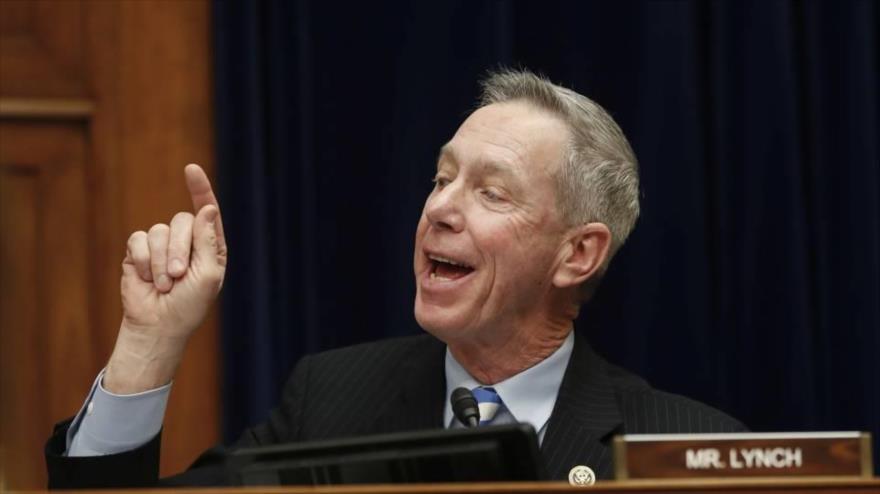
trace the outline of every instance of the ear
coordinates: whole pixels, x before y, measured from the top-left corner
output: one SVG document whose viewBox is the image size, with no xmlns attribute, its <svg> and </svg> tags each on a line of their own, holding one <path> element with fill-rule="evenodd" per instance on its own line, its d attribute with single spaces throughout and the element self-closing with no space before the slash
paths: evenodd
<svg viewBox="0 0 880 494">
<path fill-rule="evenodd" d="M 559 288 L 565 288 L 581 284 L 600 272 L 608 255 L 612 238 L 611 233 L 607 226 L 602 223 L 590 223 L 573 228 L 561 252 L 561 261 L 557 268 L 553 278 L 553 285 Z"/>
</svg>

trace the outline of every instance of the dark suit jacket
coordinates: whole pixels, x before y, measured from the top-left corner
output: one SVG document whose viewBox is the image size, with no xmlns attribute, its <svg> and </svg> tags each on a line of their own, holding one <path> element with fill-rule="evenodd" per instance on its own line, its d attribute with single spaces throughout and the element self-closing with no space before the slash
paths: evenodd
<svg viewBox="0 0 880 494">
<path fill-rule="evenodd" d="M 234 446 L 239 447 L 443 427 L 442 419 L 445 400 L 444 344 L 428 334 L 359 345 L 308 356 L 300 361 L 284 388 L 280 403 L 266 422 L 245 431 Z M 613 476 L 610 440 L 614 433 L 736 432 L 746 430 L 742 424 L 719 411 L 687 398 L 653 389 L 641 378 L 608 363 L 593 351 L 583 335 L 578 336 L 540 449 L 549 479 L 565 479 L 574 465 L 588 465 L 601 479 Z M 147 444 L 133 451 L 101 457 L 70 458 L 62 456 L 69 420 L 58 425 L 45 448 L 51 487 L 125 486 L 157 484 L 160 434 Z M 186 473 L 159 482 L 175 484 L 217 484 L 226 481 L 217 461 L 223 454 L 223 448 L 213 448 L 201 456 Z"/>
</svg>

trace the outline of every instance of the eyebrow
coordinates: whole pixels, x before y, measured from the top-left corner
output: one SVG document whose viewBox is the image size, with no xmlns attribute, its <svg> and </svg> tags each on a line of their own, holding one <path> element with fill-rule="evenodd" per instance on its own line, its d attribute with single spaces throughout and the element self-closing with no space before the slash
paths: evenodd
<svg viewBox="0 0 880 494">
<path fill-rule="evenodd" d="M 507 175 L 512 177 L 517 175 L 511 166 L 494 161 L 482 159 L 475 165 L 483 171 L 493 174 Z M 437 159 L 438 166 L 444 157 L 449 157 L 453 162 L 457 163 L 460 161 L 457 156 L 454 147 L 448 142 L 441 147 Z"/>
<path fill-rule="evenodd" d="M 438 165 L 441 160 L 446 156 L 450 157 L 453 161 L 457 161 L 454 150 L 449 142 L 446 143 L 440 148 L 436 162 L 437 161 Z"/>
</svg>

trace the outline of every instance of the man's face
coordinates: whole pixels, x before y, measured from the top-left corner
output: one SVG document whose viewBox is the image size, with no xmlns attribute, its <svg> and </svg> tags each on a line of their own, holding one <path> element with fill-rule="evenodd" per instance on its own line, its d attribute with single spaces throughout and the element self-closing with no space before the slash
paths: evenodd
<svg viewBox="0 0 880 494">
<path fill-rule="evenodd" d="M 414 265 L 416 283 L 415 316 L 421 327 L 447 343 L 504 338 L 540 320 L 549 308 L 552 276 L 557 266 L 564 229 L 556 210 L 556 194 L 553 176 L 562 159 L 569 133 L 564 123 L 555 117 L 524 102 L 514 101 L 484 107 L 471 114 L 441 151 L 437 166 L 436 185 L 426 201 L 416 234 Z"/>
</svg>

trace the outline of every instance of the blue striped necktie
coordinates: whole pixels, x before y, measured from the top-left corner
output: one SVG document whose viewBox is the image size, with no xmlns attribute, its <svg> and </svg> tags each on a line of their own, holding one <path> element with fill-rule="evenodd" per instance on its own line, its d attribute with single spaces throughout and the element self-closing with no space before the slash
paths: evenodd
<svg viewBox="0 0 880 494">
<path fill-rule="evenodd" d="M 480 419 L 479 426 L 487 425 L 495 418 L 496 414 L 503 405 L 501 398 L 493 388 L 489 387 L 479 387 L 472 390 L 473 394 L 477 401 L 480 414 Z"/>
</svg>

